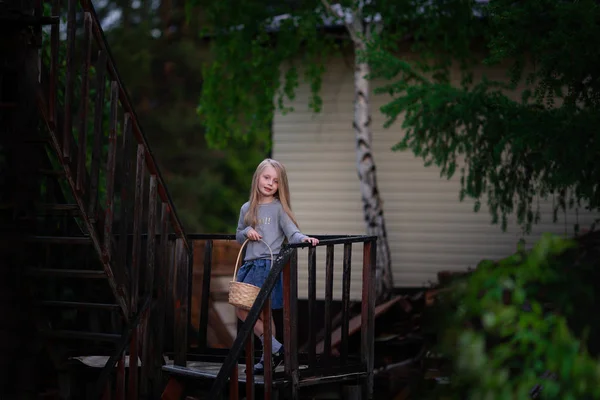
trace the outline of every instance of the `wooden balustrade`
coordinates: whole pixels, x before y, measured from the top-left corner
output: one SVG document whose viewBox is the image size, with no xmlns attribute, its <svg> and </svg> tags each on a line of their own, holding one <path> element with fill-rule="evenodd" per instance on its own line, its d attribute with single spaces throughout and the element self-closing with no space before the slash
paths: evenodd
<svg viewBox="0 0 600 400">
<path fill-rule="evenodd" d="M 271 270 L 279 270 L 283 275 L 284 304 L 283 313 L 283 340 L 285 355 L 284 373 L 272 371 L 270 365 L 265 365 L 263 398 L 271 398 L 273 388 L 278 386 L 278 382 L 285 382 L 289 388 L 288 398 L 297 399 L 299 389 L 302 385 L 319 383 L 332 377 L 345 375 L 363 381 L 363 391 L 368 395 L 372 389 L 374 322 L 374 309 L 375 237 L 365 236 L 317 236 L 321 242 L 316 248 L 305 244 L 296 244 L 283 248 Z M 242 325 L 231 350 L 210 349 L 207 342 L 207 336 L 212 266 L 215 244 L 221 241 L 235 241 L 235 235 L 188 235 L 191 242 L 202 241 L 204 246 L 203 264 L 196 266 L 202 270 L 202 279 L 191 290 L 195 293 L 201 293 L 198 306 L 200 310 L 199 323 L 194 326 L 190 323 L 189 334 L 198 336 L 197 347 L 188 347 L 188 359 L 218 361 L 224 364 L 217 376 L 211 394 L 222 393 L 229 378 L 229 397 L 236 400 L 239 395 L 239 357 L 244 353 L 246 399 L 254 398 L 256 378 L 251 372 L 255 361 L 254 338 L 252 327 L 260 314 L 264 320 L 269 320 L 271 315 L 269 291 L 273 289 L 267 283 L 256 302 L 262 305 L 258 310 L 251 310 L 247 322 Z M 353 244 L 361 244 L 363 249 L 362 265 L 354 270 L 362 272 L 361 316 L 352 318 L 350 306 L 350 290 Z M 306 256 L 308 269 L 308 313 L 304 316 L 298 316 L 298 256 Z M 341 315 L 336 342 L 336 356 L 333 351 L 332 336 L 334 332 L 333 316 L 334 284 L 341 281 Z M 325 271 L 324 293 L 320 296 L 324 301 L 323 323 L 317 324 L 317 270 Z M 361 348 L 357 351 L 352 351 L 349 346 L 350 336 L 350 321 L 360 319 Z M 308 345 L 305 352 L 299 352 L 298 333 L 299 324 L 308 325 Z M 323 326 L 323 344 L 318 349 L 316 333 L 319 325 Z M 335 250 L 342 251 L 342 264 L 336 269 L 334 265 Z M 325 251 L 324 265 L 318 263 L 317 252 Z M 266 340 L 264 350 L 267 358 L 271 352 L 271 342 Z M 270 326 L 265 326 L 265 338 L 271 335 Z M 185 367 L 184 362 L 177 362 L 178 366 Z M 342 271 L 339 276 L 334 271 Z M 276 278 L 272 278 L 273 286 Z"/>
<path fill-rule="evenodd" d="M 65 5 L 67 9 L 66 42 L 61 42 L 59 25 L 53 25 L 50 31 L 50 58 L 43 60 L 42 82 L 45 93 L 37 100 L 50 132 L 52 144 L 56 150 L 82 215 L 82 220 L 101 259 L 110 286 L 128 324 L 112 356 L 100 375 L 97 390 L 102 391 L 111 371 L 117 363 L 117 398 L 137 398 L 160 389 L 166 297 L 173 295 L 177 307 L 175 327 L 180 348 L 177 353 L 177 363 L 185 362 L 189 313 L 189 276 L 192 257 L 191 247 L 122 81 L 92 3 L 85 0 L 52 0 L 52 15 L 59 15 Z M 129 344 L 129 382 L 125 391 L 124 354 Z M 106 122 L 104 112 L 107 93 L 110 111 Z M 76 23 L 83 21 L 82 35 L 78 38 Z M 142 358 L 141 376 L 138 376 L 138 355 Z M 66 58 L 61 60 L 62 48 L 66 48 Z M 172 282 L 176 291 L 169 292 Z"/>
<path fill-rule="evenodd" d="M 43 62 L 50 67 L 42 73 L 45 93 L 39 101 L 52 141 L 83 216 L 82 220 L 101 259 L 109 283 L 127 324 L 120 341 L 101 374 L 97 386 L 101 390 L 112 369 L 117 366 L 116 398 L 145 396 L 152 390 L 151 383 L 159 383 L 164 339 L 172 328 L 174 366 L 186 367 L 190 351 L 188 340 L 191 334 L 197 335 L 199 352 L 208 354 L 207 336 L 212 263 L 215 240 L 234 240 L 234 235 L 186 235 L 122 81 L 91 1 L 67 0 L 66 59 L 61 59 L 60 28 L 53 26 L 50 33 L 50 59 Z M 230 377 L 230 398 L 238 397 L 238 361 L 245 349 L 247 397 L 252 399 L 257 378 L 251 374 L 254 356 L 252 327 L 261 314 L 266 321 L 271 317 L 270 294 L 280 272 L 284 277 L 284 328 L 285 366 L 283 374 L 275 373 L 267 362 L 264 379 L 264 398 L 269 399 L 277 382 L 288 382 L 290 398 L 297 399 L 299 388 L 335 374 L 354 374 L 363 381 L 367 396 L 372 389 L 373 360 L 375 236 L 321 236 L 319 247 L 297 244 L 285 247 L 272 265 L 272 272 L 227 354 L 220 353 L 223 364 L 215 379 L 211 394 L 221 393 Z M 362 275 L 361 346 L 358 354 L 349 348 L 351 262 L 352 245 L 363 243 Z M 192 297 L 192 247 L 189 240 L 206 240 L 204 256 L 200 320 L 198 327 L 192 327 L 190 315 Z M 342 283 L 341 339 L 338 358 L 332 354 L 332 309 L 334 283 L 339 278 Z M 325 311 L 323 352 L 317 351 L 316 321 L 317 293 L 317 271 L 325 268 Z M 298 316 L 298 257 L 308 257 L 308 311 L 306 318 Z M 309 328 L 307 352 L 298 353 L 298 324 L 307 324 Z M 334 260 L 335 250 L 343 246 L 342 277 L 335 276 Z M 124 354 L 129 343 L 129 374 L 126 386 Z M 326 253 L 324 266 L 317 265 L 316 253 L 323 247 Z M 52 0 L 52 13 L 58 16 L 62 5 L 59 0 Z M 79 19 L 83 21 L 83 37 L 77 37 L 75 25 Z M 108 96 L 110 110 L 106 124 L 103 111 Z M 141 376 L 138 376 L 138 355 L 142 356 Z M 267 357 L 271 352 L 271 343 L 267 340 L 265 346 Z M 59 70 L 65 61 L 66 71 Z M 269 325 L 265 335 L 271 335 Z M 81 77 L 81 85 L 74 84 Z"/>
</svg>

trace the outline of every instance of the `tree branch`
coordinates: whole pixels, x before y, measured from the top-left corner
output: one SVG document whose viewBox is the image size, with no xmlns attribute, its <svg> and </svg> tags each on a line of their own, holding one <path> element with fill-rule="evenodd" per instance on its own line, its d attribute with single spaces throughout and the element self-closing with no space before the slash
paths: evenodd
<svg viewBox="0 0 600 400">
<path fill-rule="evenodd" d="M 354 42 L 358 42 L 361 40 L 358 36 L 354 25 L 347 23 L 345 19 L 345 15 L 341 15 L 336 12 L 331 5 L 328 0 L 321 0 L 322 4 L 329 13 L 333 17 L 342 19 L 343 22 L 346 27 L 351 38 Z M 357 13 L 353 11 L 352 15 L 353 23 L 357 17 Z"/>
</svg>

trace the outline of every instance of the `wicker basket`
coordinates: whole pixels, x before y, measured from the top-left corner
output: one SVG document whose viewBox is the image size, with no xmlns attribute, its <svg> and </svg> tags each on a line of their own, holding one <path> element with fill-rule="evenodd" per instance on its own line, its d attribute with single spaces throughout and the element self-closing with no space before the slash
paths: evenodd
<svg viewBox="0 0 600 400">
<path fill-rule="evenodd" d="M 235 307 L 246 310 L 250 310 L 261 288 L 251 284 L 236 281 L 237 271 L 239 266 L 242 253 L 244 248 L 249 241 L 249 239 L 247 239 L 240 248 L 236 262 L 233 275 L 233 279 L 229 284 L 229 297 L 228 302 Z M 271 256 L 271 266 L 273 262 L 273 254 L 271 249 L 267 243 L 261 239 L 269 249 Z"/>
</svg>

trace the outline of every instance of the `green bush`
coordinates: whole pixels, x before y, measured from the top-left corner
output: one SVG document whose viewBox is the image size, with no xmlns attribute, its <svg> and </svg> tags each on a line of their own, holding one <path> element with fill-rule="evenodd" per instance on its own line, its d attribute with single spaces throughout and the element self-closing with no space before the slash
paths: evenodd
<svg viewBox="0 0 600 400">
<path fill-rule="evenodd" d="M 599 322 L 595 312 L 598 300 L 594 289 L 599 276 L 595 268 L 598 258 L 597 244 L 600 234 L 594 232 L 570 241 L 547 233 L 529 252 L 521 249 L 515 254 L 496 262 L 484 260 L 470 273 L 454 280 L 439 297 L 437 309 L 440 350 L 451 360 L 450 391 L 444 398 L 498 400 L 539 398 L 544 399 L 600 399 L 600 365 L 596 357 L 598 353 Z"/>
</svg>

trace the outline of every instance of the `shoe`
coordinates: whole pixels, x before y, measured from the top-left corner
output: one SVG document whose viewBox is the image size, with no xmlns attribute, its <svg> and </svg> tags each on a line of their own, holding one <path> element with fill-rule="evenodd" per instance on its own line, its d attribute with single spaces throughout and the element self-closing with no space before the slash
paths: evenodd
<svg viewBox="0 0 600 400">
<path fill-rule="evenodd" d="M 285 364 L 284 350 L 283 345 L 277 352 L 273 354 L 273 365 L 274 365 L 273 369 Z"/>
<path fill-rule="evenodd" d="M 256 364 L 254 365 L 253 370 L 253 374 L 256 375 L 264 375 L 264 362 L 265 361 L 261 360 Z"/>
</svg>

